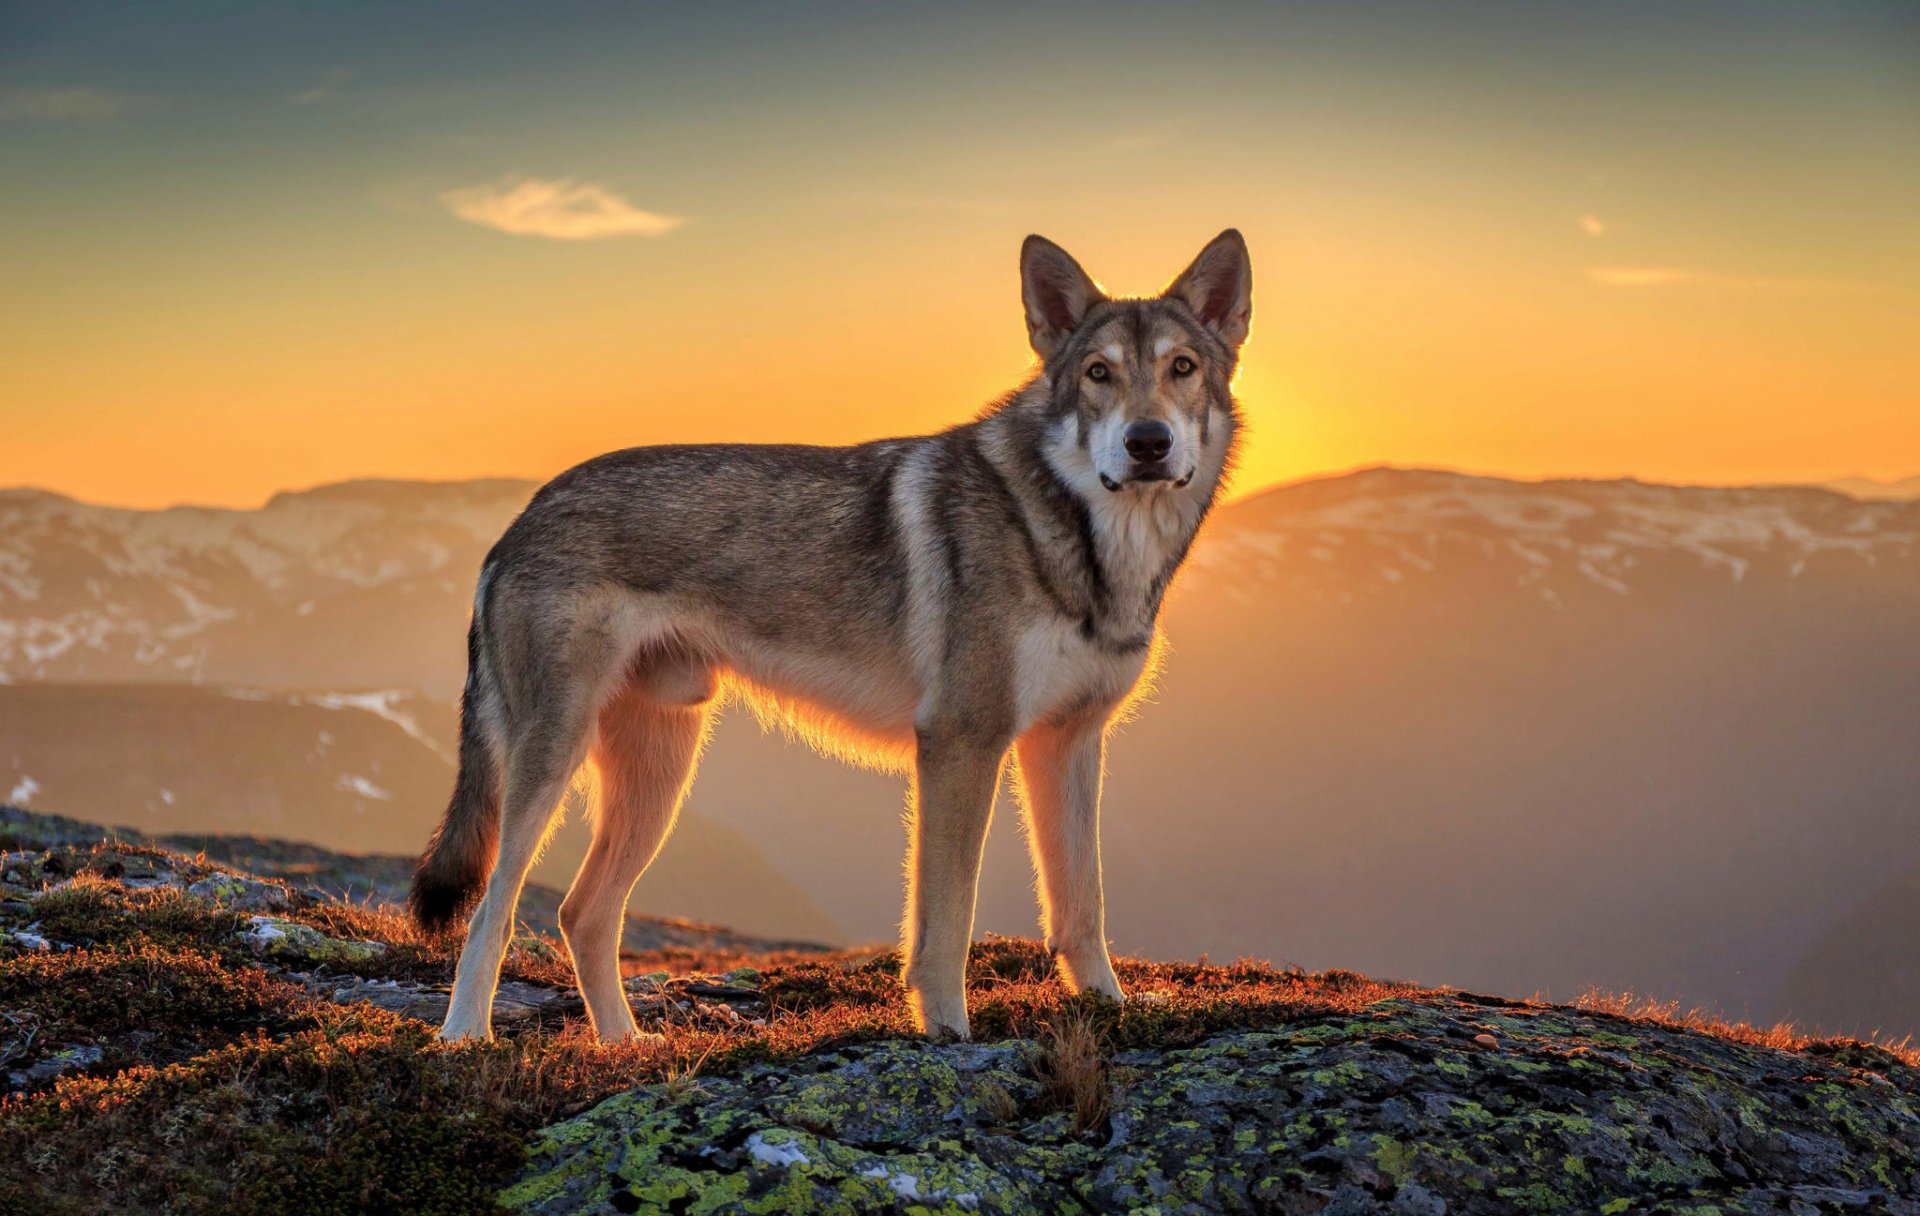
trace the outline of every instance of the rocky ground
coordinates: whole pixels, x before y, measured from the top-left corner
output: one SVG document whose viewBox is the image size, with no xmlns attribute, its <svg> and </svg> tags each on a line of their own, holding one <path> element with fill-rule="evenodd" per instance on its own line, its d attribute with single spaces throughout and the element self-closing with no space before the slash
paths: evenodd
<svg viewBox="0 0 1920 1216">
<path fill-rule="evenodd" d="M 1817 1212 L 1920 1210 L 1914 1170 L 1920 1130 L 1912 1069 L 1870 1050 L 1810 1056 L 1591 1014 L 1464 997 L 1389 998 L 1358 1012 L 1270 1028 L 1219 1032 L 1185 1047 L 1119 1050 L 1106 1063 L 1111 1094 L 1105 1117 L 1086 1127 L 1048 1101 L 1046 1049 L 1028 1041 L 939 1046 L 894 1042 L 847 1048 L 673 1092 L 657 1085 L 633 1090 L 541 1133 L 533 1158 L 504 1202 L 530 1213 L 879 1211 L 1260 1213 Z"/>
<path fill-rule="evenodd" d="M 89 846 L 104 840 L 150 845 L 190 856 L 198 856 L 243 873 L 280 880 L 315 897 L 346 903 L 396 907 L 404 903 L 416 859 L 396 855 L 340 853 L 314 844 L 246 835 L 181 833 L 153 836 L 128 827 L 112 827 L 0 805 L 0 845 L 23 847 Z M 685 951 L 700 954 L 719 952 L 759 955 L 774 951 L 819 952 L 828 948 L 808 941 L 767 939 L 692 920 L 629 914 L 625 936 L 626 948 L 636 952 Z M 517 918 L 529 931 L 551 937 L 558 934 L 558 908 L 563 892 L 531 881 L 524 888 Z"/>
<path fill-rule="evenodd" d="M 1066 997 L 1034 942 L 995 939 L 978 947 L 970 976 L 977 1042 L 934 1046 L 908 1038 L 892 953 L 809 954 L 726 939 L 632 956 L 628 989 L 650 1041 L 616 1048 L 591 1042 L 557 944 L 530 933 L 510 953 L 492 1044 L 436 1045 L 455 942 L 423 939 L 377 903 L 346 903 L 297 878 L 353 862 L 308 856 L 277 878 L 51 818 L 6 812 L 0 828 L 0 1213 L 198 1212 L 902 1212 L 1394 1213 L 1920 1213 L 1920 1071 L 1911 1052 L 1605 1008 L 1546 1005 L 1253 965 L 1120 963 L 1128 1004 Z"/>
</svg>

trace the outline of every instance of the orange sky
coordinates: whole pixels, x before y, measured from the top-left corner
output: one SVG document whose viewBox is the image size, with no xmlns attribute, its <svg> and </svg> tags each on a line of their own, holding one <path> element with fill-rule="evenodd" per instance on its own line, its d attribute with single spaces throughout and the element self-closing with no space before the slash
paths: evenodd
<svg viewBox="0 0 1920 1216">
<path fill-rule="evenodd" d="M 842 442 L 963 421 L 1027 369 L 1014 254 L 1029 229 L 1063 242 L 1113 291 L 1154 291 L 1222 226 L 1241 227 L 1256 259 L 1256 318 L 1239 387 L 1250 428 L 1239 488 L 1382 460 L 1535 476 L 1569 473 L 1717 483 L 1920 472 L 1920 185 L 1916 85 L 1896 9 L 1783 6 L 1741 26 L 1705 4 L 1677 25 L 1632 4 L 1601 28 L 1470 6 L 1443 31 L 1314 9 L 1145 11 L 1091 26 L 1071 4 L 1032 18 L 949 19 L 936 11 L 768 13 L 738 29 L 685 14 L 629 26 L 527 25 L 509 6 L 450 34 L 424 18 L 377 30 L 342 9 L 220 29 L 124 28 L 46 13 L 12 37 L 0 94 L 0 157 L 18 168 L 0 190 L 0 479 L 127 505 L 256 504 L 275 490 L 358 476 L 543 476 L 614 446 L 700 439 Z"/>
</svg>

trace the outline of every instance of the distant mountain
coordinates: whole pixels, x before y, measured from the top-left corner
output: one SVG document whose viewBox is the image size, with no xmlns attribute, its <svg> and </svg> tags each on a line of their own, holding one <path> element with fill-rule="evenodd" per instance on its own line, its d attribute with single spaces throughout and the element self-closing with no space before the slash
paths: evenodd
<svg viewBox="0 0 1920 1216">
<path fill-rule="evenodd" d="M 1707 1003 L 1756 1019 L 1792 1016 L 1833 1029 L 1920 1029 L 1920 1010 L 1898 1002 L 1867 1009 L 1890 976 L 1920 977 L 1920 937 L 1887 944 L 1877 979 L 1845 998 L 1786 979 L 1868 892 L 1920 863 L 1920 503 L 1861 503 L 1818 489 L 1692 489 L 1619 482 L 1520 483 L 1414 471 L 1377 470 L 1275 490 L 1223 511 L 1169 612 L 1173 653 L 1160 696 L 1112 749 L 1114 935 L 1145 950 L 1207 942 L 1217 953 L 1276 950 L 1305 965 L 1338 956 L 1372 972 L 1572 993 L 1591 983 Z M 1183 843 L 1197 833 L 1238 843 L 1204 863 Z"/>
<path fill-rule="evenodd" d="M 271 837 L 356 853 L 418 855 L 452 787 L 450 705 L 415 694 L 271 694 L 248 690 L 176 686 L 0 685 L 0 801 L 136 829 L 151 836 L 206 832 Z M 760 936 L 833 942 L 843 933 L 793 880 L 771 867 L 760 850 L 735 830 L 691 815 L 682 817 L 671 859 L 662 859 L 632 902 L 634 912 L 709 920 L 719 908 L 738 914 L 735 926 Z M 586 831 L 575 814 L 535 873 L 547 883 L 564 887 L 584 855 Z"/>
<path fill-rule="evenodd" d="M 1860 501 L 1820 488 L 1695 489 L 1622 481 L 1526 483 L 1416 470 L 1377 469 L 1275 489 L 1219 511 L 1168 605 L 1172 653 L 1159 690 L 1112 747 L 1105 823 L 1110 932 L 1122 949 L 1161 955 L 1244 954 L 1499 990 L 1574 994 L 1590 983 L 1710 1004 L 1756 1020 L 1791 1015 L 1832 1030 L 1920 1030 L 1920 1014 L 1896 996 L 1920 971 L 1920 937 L 1891 935 L 1876 962 L 1885 984 L 1811 966 L 1858 938 L 1862 902 L 1920 862 L 1920 502 Z M 481 555 L 529 486 L 333 487 L 220 517 L 227 541 L 180 541 L 178 520 L 40 501 L 29 533 L 0 520 L 0 665 L 13 678 L 207 679 L 304 689 L 419 687 L 447 697 L 459 684 L 467 601 Z M 810 756 L 734 714 L 720 727 L 689 805 L 690 821 L 724 826 L 854 940 L 888 938 L 899 918 L 902 784 Z M 1011 803 L 1003 803 L 982 889 L 980 929 L 1024 933 L 1033 925 L 1032 881 Z M 636 905 L 808 938 L 830 934 L 764 925 L 710 902 L 697 910 L 664 902 L 672 866 L 695 875 L 692 840 L 679 837 L 636 891 Z M 53 654 L 43 625 L 30 663 L 19 646 L 55 604 L 66 619 L 114 622 L 97 648 L 81 638 Z M 96 761 L 138 749 L 137 735 L 73 727 Z M 423 840 L 445 787 L 407 794 L 405 830 Z M 425 699 L 407 709 L 426 738 L 445 740 L 452 703 Z M 356 831 L 350 808 L 314 815 L 316 840 L 334 831 Z M 212 727 L 167 745 L 199 755 L 218 734 Z M 168 649 L 148 663 L 136 638 Z"/>
<path fill-rule="evenodd" d="M 535 489 L 533 483 L 497 480 L 450 483 L 362 481 L 279 495 L 258 511 L 191 507 L 146 511 L 101 507 L 34 490 L 0 490 L 0 672 L 15 680 L 162 681 L 304 688 L 407 687 L 450 698 L 459 692 L 464 632 L 448 624 L 465 619 L 482 556 Z"/>
<path fill-rule="evenodd" d="M 1825 487 L 1861 500 L 1895 500 L 1902 501 L 1920 499 L 1920 474 L 1900 479 L 1882 480 L 1858 477 L 1845 478 L 1825 483 Z"/>
<path fill-rule="evenodd" d="M 1878 885 L 1855 893 L 1859 898 L 1802 952 L 1785 978 L 1782 1003 L 1788 1009 L 1819 1009 L 1828 1024 L 1858 1028 L 1865 1034 L 1885 1024 L 1900 1036 L 1913 1034 L 1916 1019 L 1910 1011 L 1920 1009 L 1920 967 L 1915 967 L 1915 925 L 1920 923 L 1920 866 L 1896 873 Z"/>
</svg>

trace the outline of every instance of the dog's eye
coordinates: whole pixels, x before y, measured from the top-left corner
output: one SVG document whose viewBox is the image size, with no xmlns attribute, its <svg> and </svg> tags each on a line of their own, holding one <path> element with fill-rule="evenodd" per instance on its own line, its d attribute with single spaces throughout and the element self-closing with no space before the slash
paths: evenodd
<svg viewBox="0 0 1920 1216">
<path fill-rule="evenodd" d="M 1098 382 L 1103 382 L 1107 380 L 1110 374 L 1108 366 L 1103 363 L 1095 362 L 1088 367 L 1085 374 L 1088 379 Z"/>
<path fill-rule="evenodd" d="M 1173 375 L 1177 377 L 1185 377 L 1195 371 L 1196 365 L 1192 359 L 1183 355 L 1176 357 L 1172 364 L 1171 368 Z"/>
</svg>

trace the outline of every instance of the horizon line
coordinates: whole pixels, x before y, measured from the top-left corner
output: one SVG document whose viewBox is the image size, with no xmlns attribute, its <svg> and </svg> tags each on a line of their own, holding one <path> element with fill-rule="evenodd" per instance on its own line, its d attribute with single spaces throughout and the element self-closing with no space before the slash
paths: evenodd
<svg viewBox="0 0 1920 1216">
<path fill-rule="evenodd" d="M 1879 486 L 1892 486 L 1920 480 L 1920 472 L 1881 478 L 1852 474 L 1793 481 L 1773 480 L 1692 481 L 1651 479 L 1632 473 L 1560 473 L 1527 475 L 1433 463 L 1402 463 L 1383 460 L 1312 472 L 1226 493 L 1222 506 L 1243 502 L 1269 493 L 1311 483 L 1338 480 L 1369 472 L 1434 473 L 1528 485 L 1579 482 L 1598 483 L 1623 482 L 1683 489 L 1824 489 L 1850 497 L 1834 487 L 1839 483 L 1858 482 Z M 138 506 L 81 497 L 64 491 L 27 483 L 0 486 L 0 495 L 35 494 L 102 509 L 149 513 L 192 510 L 250 512 L 264 511 L 275 499 L 354 485 L 456 486 L 490 482 L 521 483 L 538 488 L 552 478 L 494 474 L 479 474 L 462 477 L 352 476 L 277 489 L 253 505 L 217 504 L 184 500 L 160 506 Z"/>
</svg>

